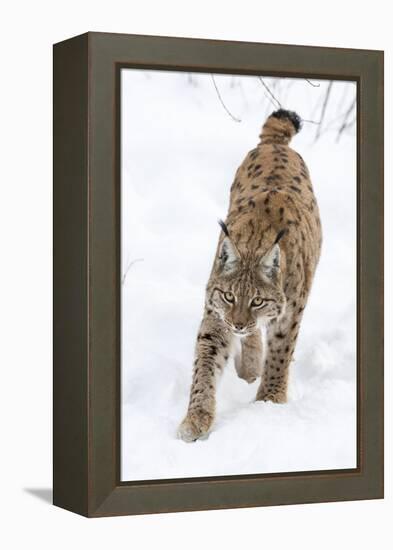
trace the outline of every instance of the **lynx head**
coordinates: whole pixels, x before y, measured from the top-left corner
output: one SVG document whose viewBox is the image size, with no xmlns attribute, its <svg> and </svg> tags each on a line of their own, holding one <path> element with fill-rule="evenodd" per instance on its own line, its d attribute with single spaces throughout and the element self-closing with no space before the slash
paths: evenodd
<svg viewBox="0 0 393 550">
<path fill-rule="evenodd" d="M 214 269 L 214 276 L 212 282 L 209 286 L 207 298 L 215 311 L 234 333 L 243 336 L 248 335 L 262 325 L 282 315 L 285 311 L 286 301 L 282 286 L 282 279 L 280 267 L 280 249 L 279 242 L 286 231 L 280 231 L 272 245 L 260 256 L 242 256 L 230 236 L 226 225 L 220 221 L 221 227 L 225 235 L 220 245 Z"/>
</svg>

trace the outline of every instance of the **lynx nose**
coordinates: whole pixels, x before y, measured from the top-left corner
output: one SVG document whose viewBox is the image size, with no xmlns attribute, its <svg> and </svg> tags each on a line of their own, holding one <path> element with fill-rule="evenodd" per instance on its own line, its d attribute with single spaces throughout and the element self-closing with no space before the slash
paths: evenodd
<svg viewBox="0 0 393 550">
<path fill-rule="evenodd" d="M 245 327 L 245 325 L 241 323 L 235 323 L 234 326 L 235 330 L 240 331 L 242 331 Z"/>
</svg>

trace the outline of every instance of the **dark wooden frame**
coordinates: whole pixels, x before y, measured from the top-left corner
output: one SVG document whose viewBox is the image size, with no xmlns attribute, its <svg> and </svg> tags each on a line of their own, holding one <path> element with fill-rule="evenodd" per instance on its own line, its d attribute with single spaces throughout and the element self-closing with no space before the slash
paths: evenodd
<svg viewBox="0 0 393 550">
<path fill-rule="evenodd" d="M 383 52 L 372 51 L 97 33 L 88 33 L 54 45 L 54 423 L 54 504 L 89 517 L 117 515 L 379 498 L 383 498 Z M 119 422 L 120 414 L 119 374 L 120 364 L 120 219 L 119 76 L 121 67 L 127 67 L 239 74 L 251 74 L 356 80 L 358 89 L 358 424 L 358 465 L 356 469 L 328 471 L 131 482 L 120 482 Z"/>
</svg>

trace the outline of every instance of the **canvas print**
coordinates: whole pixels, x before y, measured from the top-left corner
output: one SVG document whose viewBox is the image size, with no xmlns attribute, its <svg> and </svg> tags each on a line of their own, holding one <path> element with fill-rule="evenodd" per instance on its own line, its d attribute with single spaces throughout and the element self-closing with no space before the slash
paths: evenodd
<svg viewBox="0 0 393 550">
<path fill-rule="evenodd" d="M 356 83 L 351 81 L 121 69 L 121 480 L 126 481 L 349 469 L 357 467 L 356 268 L 356 166 L 357 160 Z"/>
</svg>

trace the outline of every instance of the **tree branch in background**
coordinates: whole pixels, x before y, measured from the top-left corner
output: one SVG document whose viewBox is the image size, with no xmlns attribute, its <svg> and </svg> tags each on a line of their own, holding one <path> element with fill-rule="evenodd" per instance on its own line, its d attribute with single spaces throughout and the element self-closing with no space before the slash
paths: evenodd
<svg viewBox="0 0 393 550">
<path fill-rule="evenodd" d="M 309 123 L 316 125 L 320 125 L 320 121 L 309 120 L 307 119 L 302 119 L 302 122 Z"/>
<path fill-rule="evenodd" d="M 194 87 L 197 87 L 197 83 L 196 79 L 192 73 L 188 73 L 188 84 Z"/>
<path fill-rule="evenodd" d="M 338 142 L 341 136 L 345 130 L 346 129 L 353 125 L 355 119 L 354 119 L 350 122 L 348 122 L 348 120 L 355 108 L 356 102 L 356 98 L 354 98 L 344 115 L 344 118 L 342 123 L 338 131 L 337 137 L 336 141 Z"/>
<path fill-rule="evenodd" d="M 241 122 L 241 119 L 238 118 L 233 115 L 226 106 L 221 96 L 219 91 L 213 74 L 210 75 L 213 82 L 214 86 L 215 89 L 220 102 L 224 109 L 231 118 L 236 122 Z"/>
<path fill-rule="evenodd" d="M 313 87 L 320 87 L 320 83 L 314 83 L 308 79 L 306 78 L 305 77 L 306 82 L 307 82 Z"/>
<path fill-rule="evenodd" d="M 143 261 L 143 258 L 138 258 L 129 262 L 125 271 L 123 275 L 121 280 L 121 284 L 124 285 L 127 276 L 129 271 L 132 266 L 133 265 L 138 262 Z"/>
<path fill-rule="evenodd" d="M 320 134 L 321 137 L 323 135 L 330 130 L 337 130 L 338 132 L 339 127 L 338 125 L 335 129 L 335 124 L 342 120 L 345 115 L 346 111 L 343 111 L 338 115 L 332 118 L 325 124 L 323 129 Z M 356 123 L 356 116 L 354 120 L 346 126 L 346 129 L 348 129 L 352 126 L 355 121 Z"/>
<path fill-rule="evenodd" d="M 293 87 L 296 82 L 294 79 L 288 79 L 290 78 L 286 79 L 283 79 L 283 83 L 285 86 L 283 85 L 283 91 L 280 95 L 281 101 L 282 99 L 281 103 L 285 105 L 288 104 L 288 99 L 290 92 L 291 88 Z"/>
<path fill-rule="evenodd" d="M 329 81 L 325 89 L 321 89 L 320 82 L 314 82 L 307 78 L 303 78 L 311 87 L 320 89 L 317 93 L 317 100 L 311 113 L 311 119 L 302 119 L 303 122 L 317 126 L 314 140 L 315 142 L 338 121 L 337 136 L 336 142 L 338 142 L 343 133 L 353 127 L 356 123 L 356 114 L 353 118 L 353 112 L 356 105 L 356 97 L 351 103 L 349 107 L 339 116 L 329 120 L 329 114 L 331 114 L 332 92 L 334 81 Z M 288 86 L 283 90 L 282 86 L 285 79 L 274 79 L 271 85 L 261 75 L 257 77 L 264 90 L 264 97 L 268 99 L 266 116 L 268 116 L 269 102 L 275 109 L 284 107 L 278 97 L 284 101 L 284 105 L 289 102 L 286 98 L 289 89 L 295 81 L 292 79 L 288 79 Z M 213 74 L 210 74 L 218 98 L 222 106 L 231 119 L 237 122 L 241 122 L 241 120 L 232 114 L 225 104 L 219 90 Z M 244 91 L 242 88 L 242 82 L 233 77 L 230 83 L 230 88 L 233 89 L 240 86 L 240 90 L 246 103 L 247 99 Z M 340 103 L 343 103 L 344 96 L 349 92 L 345 87 L 343 98 L 342 96 Z M 319 120 L 313 120 L 314 116 L 317 118 L 318 109 L 320 112 Z"/>
<path fill-rule="evenodd" d="M 282 108 L 282 106 L 278 99 L 276 98 L 270 89 L 264 81 L 262 77 L 259 76 L 258 78 L 262 85 L 268 93 L 269 95 L 272 99 L 271 101 L 275 108 L 278 106 L 280 108 Z M 276 105 L 272 102 L 273 99 L 276 104 Z"/>
<path fill-rule="evenodd" d="M 326 91 L 322 107 L 319 125 L 318 126 L 315 138 L 316 142 L 320 136 L 322 127 L 322 125 L 325 115 L 331 91 L 333 85 L 333 81 L 330 81 Z"/>
</svg>

